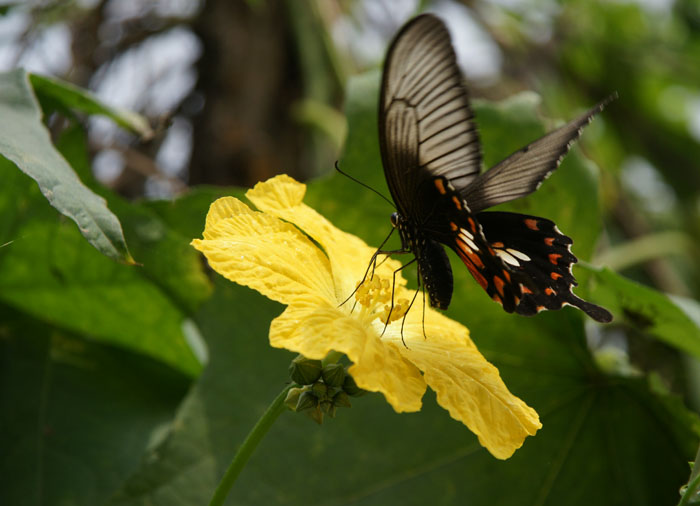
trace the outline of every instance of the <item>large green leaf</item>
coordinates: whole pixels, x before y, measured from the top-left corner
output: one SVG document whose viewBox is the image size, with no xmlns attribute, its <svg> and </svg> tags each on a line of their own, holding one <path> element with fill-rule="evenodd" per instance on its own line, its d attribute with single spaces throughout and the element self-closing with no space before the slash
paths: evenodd
<svg viewBox="0 0 700 506">
<path fill-rule="evenodd" d="M 99 251 L 110 258 L 128 263 L 133 262 L 126 245 L 118 218 L 108 208 L 104 200 L 86 187 L 64 159 L 52 145 L 49 133 L 41 121 L 41 111 L 29 83 L 27 75 L 22 69 L 0 74 L 0 154 L 14 163 L 20 169 L 37 182 L 42 193 L 57 210 L 74 221 L 85 238 Z"/>
<path fill-rule="evenodd" d="M 592 295 L 614 313 L 616 321 L 625 323 L 685 352 L 700 358 L 700 320 L 697 302 L 690 300 L 674 299 L 662 293 L 623 277 L 608 269 L 590 269 L 597 282 Z"/>
<path fill-rule="evenodd" d="M 84 340 L 33 320 L 0 303 L 3 337 L 0 341 L 0 457 L 0 505 L 38 506 L 66 504 L 100 505 L 139 463 L 144 452 L 165 436 L 164 429 L 189 385 L 189 378 L 153 360 L 134 353 Z"/>
<path fill-rule="evenodd" d="M 18 171 L 6 160 L 0 158 L 0 172 L 3 182 L 0 192 L 0 244 L 8 244 L 0 249 L 0 300 L 40 319 L 92 339 L 102 340 L 155 357 L 191 375 L 195 375 L 200 369 L 203 356 L 195 357 L 191 345 L 197 346 L 198 336 L 193 326 L 187 322 L 188 311 L 168 292 L 152 281 L 145 269 L 113 262 L 90 247 L 71 224 L 57 220 L 55 212 L 46 202 L 30 179 Z M 169 253 L 162 251 L 161 259 L 153 259 L 173 268 L 178 264 L 177 251 Z M 190 268 L 199 271 L 200 267 L 195 258 Z M 189 281 L 186 286 L 200 286 Z M 183 249 L 187 241 L 182 237 Z"/>
<path fill-rule="evenodd" d="M 480 349 L 498 366 L 509 388 L 539 411 L 544 427 L 506 462 L 492 458 L 465 427 L 450 418 L 429 393 L 421 413 L 397 415 L 379 394 L 353 400 L 353 409 L 339 411 L 338 418 L 318 427 L 301 415 L 284 414 L 263 441 L 234 488 L 228 504 L 457 504 L 648 505 L 675 504 L 679 487 L 687 478 L 687 460 L 693 456 L 700 435 L 697 418 L 666 393 L 644 379 L 611 375 L 600 370 L 586 347 L 582 314 L 570 308 L 529 318 L 509 315 L 487 297 L 464 269 L 455 268 L 455 296 L 449 314 L 468 325 Z M 174 423 L 181 430 L 153 452 L 112 501 L 117 505 L 205 504 L 238 445 L 271 400 L 284 387 L 289 353 L 267 348 L 268 321 L 281 312 L 281 307 L 217 277 L 217 291 L 197 318 L 213 357 Z M 334 222 L 375 242 L 384 236 L 389 227 L 384 204 L 364 205 L 377 196 L 353 187 L 353 183 L 337 175 L 309 186 L 309 198 Z M 374 98 L 358 97 L 353 86 L 349 98 L 350 138 L 341 167 L 370 184 L 383 178 L 375 153 Z M 591 196 L 563 187 L 552 176 L 554 220 Z M 491 128 L 510 132 L 509 115 L 498 115 L 499 106 L 481 105 L 495 111 Z M 573 236 L 582 228 L 572 220 Z M 534 118 L 533 107 L 526 113 Z"/>
</svg>

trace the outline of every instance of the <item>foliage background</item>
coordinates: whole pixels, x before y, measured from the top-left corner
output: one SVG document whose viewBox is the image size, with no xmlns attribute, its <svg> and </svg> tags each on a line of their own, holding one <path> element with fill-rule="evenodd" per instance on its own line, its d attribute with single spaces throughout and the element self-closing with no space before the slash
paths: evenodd
<svg viewBox="0 0 700 506">
<path fill-rule="evenodd" d="M 187 243 L 200 235 L 209 204 L 220 195 L 242 195 L 242 189 L 217 185 L 249 185 L 280 171 L 312 179 L 306 200 L 343 228 L 377 245 L 388 231 L 388 205 L 329 171 L 335 158 L 356 177 L 385 192 L 376 141 L 377 68 L 390 35 L 417 9 L 432 8 L 451 21 L 473 95 L 488 166 L 555 125 L 549 118 L 568 118 L 616 90 L 620 96 L 585 132 L 581 144 L 537 194 L 510 206 L 520 211 L 550 217 L 574 240 L 578 258 L 609 269 L 578 268 L 579 292 L 613 310 L 616 323 L 601 328 L 571 309 L 527 319 L 502 313 L 454 261 L 457 289 L 449 314 L 467 325 L 481 351 L 498 366 L 509 388 L 539 411 L 545 427 L 506 463 L 491 458 L 464 427 L 449 418 L 429 394 L 421 413 L 397 416 L 379 396 L 368 395 L 319 428 L 304 417 L 284 414 L 254 455 L 231 496 L 229 504 L 464 504 L 676 504 L 700 438 L 697 361 L 700 351 L 697 254 L 700 219 L 700 69 L 700 2 L 551 1 L 485 2 L 237 1 L 211 0 L 207 2 L 22 2 L 3 9 L 2 65 L 66 79 L 80 88 L 19 71 L 2 75 L 0 93 L 0 361 L 0 504 L 204 504 L 240 442 L 285 382 L 290 353 L 267 347 L 267 327 L 282 307 L 210 273 Z"/>
</svg>

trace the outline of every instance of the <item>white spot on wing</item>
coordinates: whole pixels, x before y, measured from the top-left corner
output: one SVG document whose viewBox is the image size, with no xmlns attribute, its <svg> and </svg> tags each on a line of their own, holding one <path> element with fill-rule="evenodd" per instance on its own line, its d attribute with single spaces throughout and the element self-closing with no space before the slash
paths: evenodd
<svg viewBox="0 0 700 506">
<path fill-rule="evenodd" d="M 503 261 L 509 264 L 514 266 L 519 267 L 520 265 L 517 259 L 513 256 L 504 250 L 500 249 L 494 249 L 496 255 L 500 257 Z"/>
<path fill-rule="evenodd" d="M 514 249 L 509 248 L 505 250 L 511 255 L 512 255 L 517 258 L 524 261 L 530 261 L 531 259 L 529 256 L 519 251 Z"/>
</svg>

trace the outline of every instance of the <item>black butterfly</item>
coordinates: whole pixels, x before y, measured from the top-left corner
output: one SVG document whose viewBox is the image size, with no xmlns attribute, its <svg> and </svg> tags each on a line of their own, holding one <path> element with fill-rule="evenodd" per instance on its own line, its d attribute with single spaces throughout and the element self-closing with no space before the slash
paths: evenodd
<svg viewBox="0 0 700 506">
<path fill-rule="evenodd" d="M 426 14 L 414 18 L 403 27 L 392 42 L 385 61 L 379 108 L 379 132 L 381 152 L 386 179 L 398 211 L 392 215 L 392 223 L 399 232 L 403 251 L 413 253 L 417 261 L 419 276 L 428 292 L 431 306 L 446 310 L 452 298 L 453 279 L 449 260 L 442 245 L 450 246 L 464 262 L 472 275 L 492 299 L 500 303 L 506 311 L 526 315 L 560 308 L 567 304 L 577 307 L 599 322 L 610 322 L 613 316 L 603 308 L 583 300 L 571 292 L 576 283 L 570 268 L 577 260 L 570 250 L 572 240 L 560 232 L 552 221 L 538 217 L 505 212 L 481 212 L 486 208 L 524 196 L 536 190 L 544 179 L 555 170 L 585 126 L 612 98 L 605 100 L 581 116 L 516 152 L 486 172 L 480 174 L 481 157 L 479 140 L 468 98 L 447 29 L 437 17 Z"/>
</svg>

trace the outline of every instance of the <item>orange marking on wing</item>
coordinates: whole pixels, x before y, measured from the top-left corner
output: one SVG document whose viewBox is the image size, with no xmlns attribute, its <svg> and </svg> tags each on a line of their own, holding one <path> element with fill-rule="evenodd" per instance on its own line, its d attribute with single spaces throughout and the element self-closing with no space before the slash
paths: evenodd
<svg viewBox="0 0 700 506">
<path fill-rule="evenodd" d="M 552 264 L 557 265 L 557 260 L 563 255 L 559 254 L 553 253 L 548 255 L 549 259 L 549 260 Z"/>
<path fill-rule="evenodd" d="M 493 242 L 495 243 L 491 243 L 491 247 L 492 246 L 496 248 L 503 248 L 504 246 L 505 245 L 501 242 Z"/>
<path fill-rule="evenodd" d="M 553 246 L 553 243 L 555 239 L 554 237 L 548 237 L 544 239 L 545 244 L 548 246 Z"/>
<path fill-rule="evenodd" d="M 504 292 L 503 288 L 505 284 L 505 282 L 499 277 L 494 275 L 493 280 L 497 290 L 502 297 L 504 296 Z"/>
<path fill-rule="evenodd" d="M 556 272 L 552 272 L 550 275 L 550 277 L 554 280 L 556 280 L 562 277 L 562 275 Z"/>
<path fill-rule="evenodd" d="M 533 292 L 527 286 L 523 285 L 520 286 L 522 287 L 521 290 L 523 294 L 525 294 L 529 293 L 532 294 Z"/>
<path fill-rule="evenodd" d="M 503 304 L 502 300 L 497 294 L 493 294 L 492 297 L 492 299 L 496 302 L 497 302 L 502 305 Z"/>
<path fill-rule="evenodd" d="M 537 312 L 540 312 L 546 309 L 545 306 L 541 306 L 541 305 L 536 307 Z"/>
<path fill-rule="evenodd" d="M 537 222 L 537 220 L 529 218 L 528 218 L 524 220 L 526 227 L 530 229 L 535 231 L 539 230 Z"/>
<path fill-rule="evenodd" d="M 464 253 L 471 263 L 475 265 L 477 268 L 482 269 L 485 267 L 480 257 L 471 250 L 467 244 L 462 241 L 458 239 L 457 244 L 460 250 Z"/>
<path fill-rule="evenodd" d="M 476 234 L 476 224 L 473 219 L 472 217 L 468 217 L 468 222 L 470 226 L 472 233 Z"/>
<path fill-rule="evenodd" d="M 518 306 L 520 304 L 520 300 L 521 300 L 519 297 L 515 296 L 514 299 L 515 306 Z"/>
<path fill-rule="evenodd" d="M 470 272 L 471 274 L 485 291 L 488 286 L 488 282 L 474 264 L 472 258 L 479 258 L 474 255 L 470 255 L 461 249 L 458 249 L 457 252 L 460 257 Z"/>
<path fill-rule="evenodd" d="M 462 205 L 461 202 L 458 197 L 453 195 L 452 199 L 456 207 L 460 210 L 462 209 Z"/>
<path fill-rule="evenodd" d="M 556 294 L 556 293 L 552 288 L 548 287 L 546 288 L 545 289 L 545 293 L 550 296 Z"/>
<path fill-rule="evenodd" d="M 504 269 L 503 272 L 502 270 L 504 276 L 509 283 L 511 280 L 511 279 L 510 275 L 508 271 Z"/>
<path fill-rule="evenodd" d="M 435 185 L 440 194 L 444 195 L 446 192 L 442 179 L 435 179 L 434 182 Z"/>
<path fill-rule="evenodd" d="M 450 222 L 450 226 L 452 230 L 453 231 L 457 231 L 459 227 L 453 222 Z"/>
</svg>

